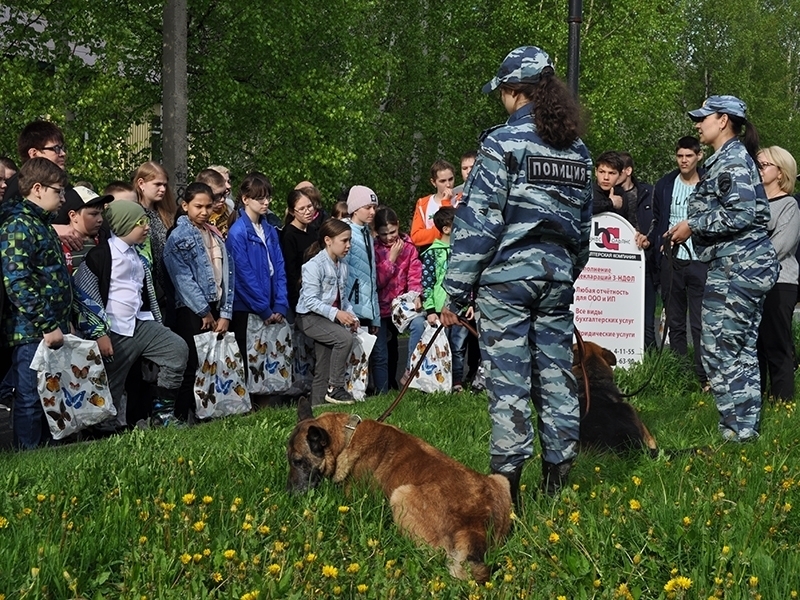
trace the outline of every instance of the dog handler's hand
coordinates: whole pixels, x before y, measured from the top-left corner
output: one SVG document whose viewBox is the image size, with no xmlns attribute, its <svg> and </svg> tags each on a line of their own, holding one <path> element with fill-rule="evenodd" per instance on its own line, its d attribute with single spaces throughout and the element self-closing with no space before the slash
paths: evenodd
<svg viewBox="0 0 800 600">
<path fill-rule="evenodd" d="M 683 220 L 672 228 L 668 230 L 664 236 L 666 238 L 670 236 L 673 244 L 678 244 L 686 241 L 690 237 L 692 233 L 687 221 Z"/>
<path fill-rule="evenodd" d="M 440 319 L 442 324 L 448 327 L 454 325 L 459 325 L 459 319 L 457 314 L 449 310 L 448 306 L 443 306 Z"/>
</svg>

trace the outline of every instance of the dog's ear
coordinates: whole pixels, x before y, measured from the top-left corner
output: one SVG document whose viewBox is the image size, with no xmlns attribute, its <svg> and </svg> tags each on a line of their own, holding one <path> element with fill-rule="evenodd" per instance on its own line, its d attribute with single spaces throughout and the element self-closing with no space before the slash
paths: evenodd
<svg viewBox="0 0 800 600">
<path fill-rule="evenodd" d="M 304 396 L 299 397 L 297 412 L 298 410 L 298 422 L 308 419 L 313 419 L 311 400 Z"/>
<path fill-rule="evenodd" d="M 615 354 L 611 351 L 605 348 L 602 348 L 602 356 L 606 363 L 610 366 L 614 366 L 617 364 L 617 360 Z"/>
<path fill-rule="evenodd" d="M 330 438 L 328 432 L 322 428 L 317 426 L 310 426 L 307 431 L 307 442 L 310 449 L 313 454 L 320 457 L 324 456 L 324 449 L 330 444 Z"/>
</svg>

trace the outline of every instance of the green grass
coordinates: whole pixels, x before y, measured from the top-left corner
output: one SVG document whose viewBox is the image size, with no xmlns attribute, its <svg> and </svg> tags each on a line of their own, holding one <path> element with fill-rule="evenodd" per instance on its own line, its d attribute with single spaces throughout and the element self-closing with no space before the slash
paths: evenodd
<svg viewBox="0 0 800 600">
<path fill-rule="evenodd" d="M 184 430 L 136 432 L 101 441 L 24 453 L 0 453 L 0 595 L 6 598 L 255 598 L 339 597 L 344 598 L 676 598 L 791 599 L 800 588 L 800 421 L 794 405 L 767 405 L 763 413 L 762 436 L 757 442 L 741 446 L 720 442 L 712 397 L 700 392 L 689 365 L 666 354 L 650 387 L 633 401 L 663 449 L 712 446 L 706 454 L 664 453 L 657 459 L 585 453 L 579 457 L 571 478 L 572 486 L 555 501 L 535 496 L 540 462 L 534 458 L 524 471 L 524 507 L 508 540 L 487 557 L 497 567 L 489 588 L 455 580 L 448 575 L 443 552 L 417 547 L 396 532 L 386 501 L 363 485 L 346 489 L 327 482 L 307 495 L 297 497 L 286 494 L 285 442 L 297 419 L 292 409 L 269 409 Z M 489 426 L 485 395 L 431 396 L 410 392 L 389 420 L 480 471 L 487 471 Z M 633 389 L 646 378 L 654 359 L 649 356 L 644 365 L 618 375 L 622 387 Z M 382 395 L 356 407 L 363 418 L 376 418 L 393 398 Z M 692 580 L 688 591 L 677 587 L 681 576 Z"/>
</svg>

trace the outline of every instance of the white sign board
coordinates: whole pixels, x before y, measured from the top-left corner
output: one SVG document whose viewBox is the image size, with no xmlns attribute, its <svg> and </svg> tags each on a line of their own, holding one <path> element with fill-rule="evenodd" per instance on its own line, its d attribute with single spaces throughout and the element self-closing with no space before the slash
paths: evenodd
<svg viewBox="0 0 800 600">
<path fill-rule="evenodd" d="M 590 240 L 590 258 L 580 277 L 576 281 L 573 307 L 575 328 L 579 331 L 585 341 L 591 341 L 612 351 L 617 356 L 617 364 L 624 367 L 641 360 L 644 347 L 644 252 L 637 247 L 635 241 L 635 230 L 628 221 L 614 213 L 608 212 L 593 216 Z"/>
</svg>

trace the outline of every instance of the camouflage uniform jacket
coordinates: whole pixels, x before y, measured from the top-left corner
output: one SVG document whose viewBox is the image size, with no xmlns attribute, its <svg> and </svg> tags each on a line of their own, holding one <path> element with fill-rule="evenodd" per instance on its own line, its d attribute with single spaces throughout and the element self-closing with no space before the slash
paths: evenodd
<svg viewBox="0 0 800 600">
<path fill-rule="evenodd" d="M 4 209 L 4 221 L 0 227 L 0 252 L 4 286 L 7 297 L 3 311 L 3 343 L 6 347 L 39 342 L 45 334 L 60 328 L 63 334 L 69 333 L 73 299 L 70 276 L 67 269 L 60 242 L 50 223 L 54 215 L 45 211 L 29 200 L 18 198 L 6 201 L 10 205 Z"/>
<path fill-rule="evenodd" d="M 592 210 L 591 159 L 587 149 L 579 138 L 566 150 L 557 150 L 547 145 L 538 135 L 531 111 L 532 105 L 528 104 L 514 112 L 505 124 L 486 132 L 475 164 L 465 185 L 464 198 L 457 210 L 452 237 L 452 253 L 444 287 L 450 298 L 453 311 L 467 306 L 474 285 L 488 285 L 525 280 L 534 280 L 573 283 L 588 260 Z"/>
<path fill-rule="evenodd" d="M 768 225 L 770 218 L 769 204 L 754 161 L 738 138 L 732 138 L 705 162 L 706 171 L 687 203 L 688 224 L 692 232 L 693 246 L 699 260 L 708 263 L 717 258 L 738 256 L 753 259 L 768 253 L 775 253 L 769 240 Z"/>
</svg>

